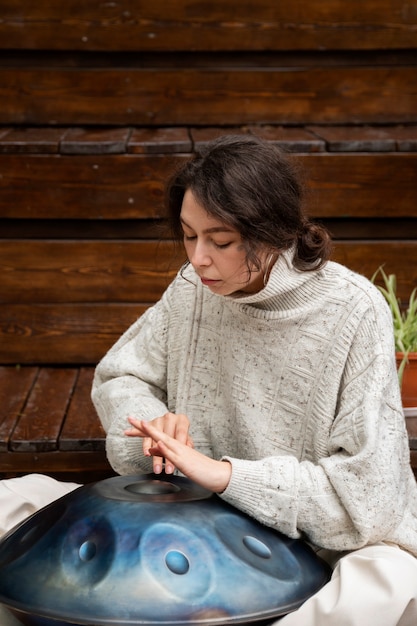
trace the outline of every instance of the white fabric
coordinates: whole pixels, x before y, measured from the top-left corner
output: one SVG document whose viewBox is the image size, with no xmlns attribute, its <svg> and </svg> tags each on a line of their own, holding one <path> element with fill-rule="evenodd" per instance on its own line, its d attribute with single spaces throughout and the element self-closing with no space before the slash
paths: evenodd
<svg viewBox="0 0 417 626">
<path fill-rule="evenodd" d="M 30 474 L 20 477 L 0 480 L 0 537 L 38 510 L 79 487 L 80 485 L 75 483 L 58 481 L 46 475 L 36 474 Z M 21 626 L 21 622 L 15 619 L 5 606 L 0 605 L 0 626 Z"/>
<path fill-rule="evenodd" d="M 26 518 L 38 510 L 43 507 L 80 486 L 75 483 L 58 481 L 46 475 L 36 474 L 27 474 L 29 475 L 15 478 L 0 480 L 0 537 Z"/>
<path fill-rule="evenodd" d="M 126 474 L 151 470 L 150 459 L 143 456 L 140 440 L 124 436 L 128 415 L 149 420 L 170 411 L 188 414 L 195 448 L 211 457 L 229 459 L 232 465 L 231 481 L 221 497 L 253 517 L 291 537 L 305 536 L 314 545 L 337 551 L 349 551 L 382 541 L 395 543 L 417 555 L 417 486 L 409 464 L 409 448 L 396 371 L 391 314 L 380 292 L 366 279 L 331 261 L 318 271 L 301 272 L 294 269 L 290 252 L 282 254 L 272 269 L 266 287 L 257 293 L 237 298 L 218 296 L 202 285 L 191 266 L 171 284 L 160 301 L 129 328 L 96 368 L 92 397 L 107 434 L 107 455 L 116 472 Z"/>
<path fill-rule="evenodd" d="M 16 619 L 14 617 L 8 610 L 7 608 L 1 605 L 0 606 L 0 626 L 22 626 L 22 623 Z"/>
<path fill-rule="evenodd" d="M 280 626 L 417 626 L 417 559 L 395 546 L 380 544 L 360 549 L 341 558 L 336 565 L 331 581 L 316 594 L 306 601 L 299 609 L 276 622 Z"/>
</svg>

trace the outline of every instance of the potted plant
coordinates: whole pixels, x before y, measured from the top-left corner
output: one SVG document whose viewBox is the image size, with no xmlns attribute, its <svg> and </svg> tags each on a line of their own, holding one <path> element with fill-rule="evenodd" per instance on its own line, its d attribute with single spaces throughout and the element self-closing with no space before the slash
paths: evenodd
<svg viewBox="0 0 417 626">
<path fill-rule="evenodd" d="M 390 308 L 392 314 L 398 374 L 401 388 L 403 407 L 417 407 L 417 287 L 413 289 L 410 295 L 407 307 L 401 307 L 401 301 L 397 295 L 397 282 L 395 274 L 387 274 L 381 266 L 375 273 L 371 279 L 374 283 L 377 276 L 381 274 L 383 285 L 375 284 L 385 298 Z"/>
</svg>

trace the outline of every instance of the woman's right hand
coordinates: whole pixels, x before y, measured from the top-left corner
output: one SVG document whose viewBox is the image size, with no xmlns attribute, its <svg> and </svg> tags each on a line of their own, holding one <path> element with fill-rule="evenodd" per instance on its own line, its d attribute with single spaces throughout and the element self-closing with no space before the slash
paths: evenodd
<svg viewBox="0 0 417 626">
<path fill-rule="evenodd" d="M 160 417 L 158 417 L 149 422 L 154 427 L 182 443 L 192 448 L 194 447 L 193 442 L 189 434 L 190 421 L 186 415 L 168 412 Z M 145 433 L 141 428 L 141 421 L 129 416 L 128 420 L 132 427 L 124 432 L 127 436 L 140 437 L 143 439 L 142 445 L 145 456 L 150 456 L 149 450 L 155 447 L 156 442 Z M 171 463 L 158 456 L 153 456 L 153 472 L 159 475 L 162 471 L 164 462 L 165 462 L 165 472 L 170 475 L 176 470 L 175 466 Z"/>
</svg>

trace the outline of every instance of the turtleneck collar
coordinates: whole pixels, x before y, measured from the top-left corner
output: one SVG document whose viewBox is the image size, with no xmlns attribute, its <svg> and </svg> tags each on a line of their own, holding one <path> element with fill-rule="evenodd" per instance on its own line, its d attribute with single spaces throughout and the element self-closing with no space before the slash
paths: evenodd
<svg viewBox="0 0 417 626">
<path fill-rule="evenodd" d="M 236 296 L 223 296 L 229 303 L 233 302 L 241 306 L 249 306 L 264 310 L 277 311 L 287 311 L 302 308 L 318 297 L 321 299 L 326 288 L 326 282 L 324 278 L 324 270 L 300 271 L 293 266 L 294 248 L 281 253 L 271 269 L 268 280 L 263 289 L 254 294 L 243 294 Z"/>
<path fill-rule="evenodd" d="M 195 273 L 190 263 L 184 272 L 184 278 L 188 275 L 191 282 L 204 292 L 207 296 L 224 300 L 227 305 L 257 315 L 255 311 L 274 314 L 286 314 L 306 307 L 310 308 L 313 303 L 322 299 L 325 293 L 335 285 L 332 279 L 333 273 L 330 268 L 335 264 L 328 262 L 321 270 L 305 271 L 300 271 L 293 266 L 294 249 L 292 248 L 281 253 L 271 269 L 266 285 L 256 293 L 225 296 L 212 293 L 208 288 L 203 286 L 200 281 L 195 281 Z"/>
</svg>

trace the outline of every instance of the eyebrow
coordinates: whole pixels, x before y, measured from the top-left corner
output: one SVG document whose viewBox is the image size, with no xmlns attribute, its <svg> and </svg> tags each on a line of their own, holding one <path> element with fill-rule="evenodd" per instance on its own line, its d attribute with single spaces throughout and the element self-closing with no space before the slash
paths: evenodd
<svg viewBox="0 0 417 626">
<path fill-rule="evenodd" d="M 232 229 L 226 226 L 219 226 L 217 227 L 213 227 L 203 230 L 204 235 L 205 234 L 209 234 L 223 232 L 231 233 L 235 231 Z M 180 216 L 180 219 L 181 223 L 192 230 L 194 229 Z"/>
</svg>

